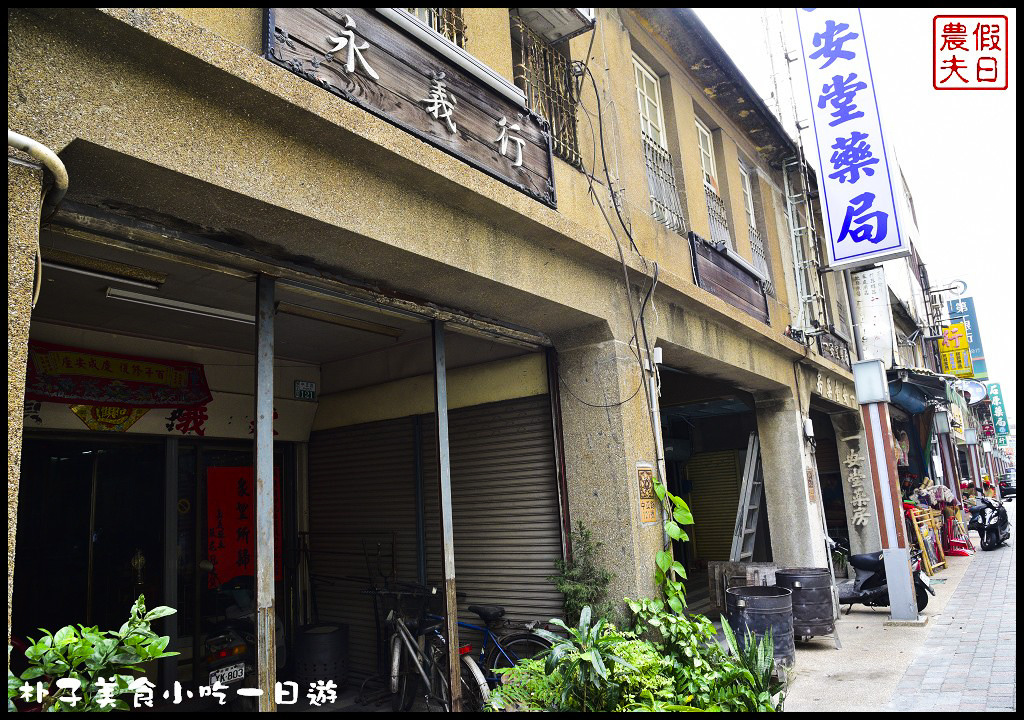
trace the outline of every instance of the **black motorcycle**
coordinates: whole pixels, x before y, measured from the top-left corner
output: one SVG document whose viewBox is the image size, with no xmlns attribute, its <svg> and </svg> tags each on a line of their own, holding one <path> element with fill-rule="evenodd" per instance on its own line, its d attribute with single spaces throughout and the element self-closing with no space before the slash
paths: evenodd
<svg viewBox="0 0 1024 720">
<path fill-rule="evenodd" d="M 847 562 L 855 569 L 855 579 L 846 581 L 837 585 L 840 605 L 849 605 L 848 614 L 854 604 L 863 604 L 870 607 L 890 607 L 885 566 L 882 552 L 851 555 L 849 549 L 837 544 L 833 544 L 834 548 L 847 558 Z M 923 611 L 928 604 L 928 594 L 935 595 L 935 591 L 931 588 L 927 578 L 918 566 L 913 573 L 918 613 Z"/>
<path fill-rule="evenodd" d="M 1010 536 L 1010 523 L 1003 503 L 993 498 L 983 497 L 975 507 L 970 508 L 971 518 L 968 525 L 968 529 L 977 531 L 980 537 L 982 550 L 992 550 L 1002 545 Z"/>
<path fill-rule="evenodd" d="M 230 699 L 230 706 L 234 709 L 246 711 L 255 710 L 257 702 L 253 697 L 238 696 L 235 691 L 239 687 L 257 687 L 258 679 L 256 671 L 256 607 L 253 598 L 253 577 L 237 577 L 215 589 L 215 602 L 220 610 L 220 619 L 214 621 L 210 628 L 204 645 L 205 653 L 201 660 L 202 677 L 211 688 L 217 681 L 230 689 L 225 691 Z M 282 670 L 285 664 L 284 628 L 281 619 L 276 619 L 276 658 L 278 671 Z"/>
</svg>

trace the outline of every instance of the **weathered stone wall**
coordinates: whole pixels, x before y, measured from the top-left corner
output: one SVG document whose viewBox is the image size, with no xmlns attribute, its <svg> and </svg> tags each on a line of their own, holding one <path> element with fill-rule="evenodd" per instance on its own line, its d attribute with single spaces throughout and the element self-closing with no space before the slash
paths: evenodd
<svg viewBox="0 0 1024 720">
<path fill-rule="evenodd" d="M 8 634 L 10 634 L 16 540 L 27 348 L 29 330 L 42 197 L 42 169 L 9 159 L 8 164 L 8 353 L 8 584 L 7 588 L 8 610 Z"/>
</svg>

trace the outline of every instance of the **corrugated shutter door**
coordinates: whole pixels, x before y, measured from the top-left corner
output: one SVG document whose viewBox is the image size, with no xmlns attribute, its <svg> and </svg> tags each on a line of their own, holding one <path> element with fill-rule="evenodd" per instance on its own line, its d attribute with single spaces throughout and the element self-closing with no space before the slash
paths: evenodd
<svg viewBox="0 0 1024 720">
<path fill-rule="evenodd" d="M 701 561 L 729 561 L 740 494 L 740 470 L 738 460 L 739 452 L 730 450 L 694 454 L 686 466 L 686 472 L 691 485 L 691 510 L 694 517 L 696 553 Z"/>
<path fill-rule="evenodd" d="M 363 675 L 376 673 L 376 632 L 372 598 L 362 592 L 368 587 L 364 543 L 374 557 L 371 563 L 376 573 L 376 549 L 379 541 L 385 554 L 380 570 L 387 574 L 391 570 L 390 549 L 394 532 L 398 577 L 415 581 L 417 548 L 415 499 L 414 426 L 412 418 L 403 418 L 312 433 L 309 443 L 309 513 L 311 574 L 325 577 L 333 585 L 316 584 L 316 599 L 321 622 L 341 622 L 349 625 L 349 654 L 351 671 Z"/>
<path fill-rule="evenodd" d="M 468 604 L 495 604 L 504 606 L 511 620 L 546 620 L 563 615 L 563 597 L 549 580 L 556 560 L 563 556 L 549 398 L 544 395 L 454 410 L 449 419 L 457 591 L 462 594 L 460 620 L 479 625 L 480 619 L 464 609 Z M 442 582 L 438 484 L 433 415 L 423 421 L 423 457 L 428 579 L 436 584 Z M 459 640 L 478 643 L 480 638 L 463 630 Z"/>
</svg>

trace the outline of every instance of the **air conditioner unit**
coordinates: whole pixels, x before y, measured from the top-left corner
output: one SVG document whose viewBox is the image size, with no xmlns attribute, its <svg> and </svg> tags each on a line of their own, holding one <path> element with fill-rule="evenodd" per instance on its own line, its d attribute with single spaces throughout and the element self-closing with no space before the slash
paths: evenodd
<svg viewBox="0 0 1024 720">
<path fill-rule="evenodd" d="M 548 42 L 553 43 L 570 38 L 594 28 L 595 20 L 594 8 L 518 8 L 518 13 L 527 26 L 540 35 Z"/>
</svg>

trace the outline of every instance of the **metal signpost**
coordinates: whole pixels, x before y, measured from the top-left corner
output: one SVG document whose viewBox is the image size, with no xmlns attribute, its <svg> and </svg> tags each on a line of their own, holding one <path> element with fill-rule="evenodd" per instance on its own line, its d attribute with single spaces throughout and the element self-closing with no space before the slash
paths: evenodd
<svg viewBox="0 0 1024 720">
<path fill-rule="evenodd" d="M 855 392 L 860 405 L 866 435 L 868 455 L 875 487 L 876 510 L 879 521 L 890 603 L 891 619 L 898 621 L 918 621 L 918 615 L 915 588 L 910 567 L 910 560 L 893 446 L 889 439 L 892 435 L 888 409 L 889 396 L 886 372 L 880 360 L 868 360 L 854 363 Z"/>
</svg>

